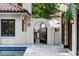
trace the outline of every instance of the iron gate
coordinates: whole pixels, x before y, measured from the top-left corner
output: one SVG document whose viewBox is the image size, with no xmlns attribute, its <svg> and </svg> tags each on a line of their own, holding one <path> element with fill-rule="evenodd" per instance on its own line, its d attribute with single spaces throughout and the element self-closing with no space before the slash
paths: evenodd
<svg viewBox="0 0 79 59">
<path fill-rule="evenodd" d="M 40 43 L 47 44 L 47 28 L 46 24 L 42 23 L 40 25 L 40 30 L 39 35 Z M 42 29 L 42 25 L 44 25 L 44 27 Z"/>
</svg>

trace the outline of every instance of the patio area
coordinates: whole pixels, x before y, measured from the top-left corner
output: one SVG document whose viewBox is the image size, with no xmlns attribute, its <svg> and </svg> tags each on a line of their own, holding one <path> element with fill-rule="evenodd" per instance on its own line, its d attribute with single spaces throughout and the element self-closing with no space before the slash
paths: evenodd
<svg viewBox="0 0 79 59">
<path fill-rule="evenodd" d="M 27 48 L 24 54 L 24 56 L 71 56 L 71 55 L 67 50 L 62 47 L 58 45 L 46 45 L 42 44 L 40 45 L 27 45 Z"/>
</svg>

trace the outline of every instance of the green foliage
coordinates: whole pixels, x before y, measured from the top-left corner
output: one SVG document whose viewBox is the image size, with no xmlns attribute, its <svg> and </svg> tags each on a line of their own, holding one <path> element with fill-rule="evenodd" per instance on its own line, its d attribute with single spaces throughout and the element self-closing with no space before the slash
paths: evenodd
<svg viewBox="0 0 79 59">
<path fill-rule="evenodd" d="M 58 4 L 54 3 L 33 3 L 32 6 L 32 17 L 35 18 L 44 18 L 49 19 L 50 18 L 49 14 L 52 13 L 56 12 L 56 10 L 57 12 L 59 7 Z"/>
<path fill-rule="evenodd" d="M 62 20 L 69 20 L 73 19 L 74 16 L 78 14 L 77 13 L 79 10 L 79 4 L 74 3 L 70 3 L 70 5 L 69 3 L 65 13 L 64 14 L 62 18 L 64 19 Z"/>
</svg>

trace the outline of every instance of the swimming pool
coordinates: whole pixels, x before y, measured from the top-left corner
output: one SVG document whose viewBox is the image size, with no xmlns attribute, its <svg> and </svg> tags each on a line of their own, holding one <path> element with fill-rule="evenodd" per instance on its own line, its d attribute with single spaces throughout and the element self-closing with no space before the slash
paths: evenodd
<svg viewBox="0 0 79 59">
<path fill-rule="evenodd" d="M 0 45 L 0 56 L 23 56 L 24 52 L 26 51 L 27 47 L 26 45 Z"/>
</svg>

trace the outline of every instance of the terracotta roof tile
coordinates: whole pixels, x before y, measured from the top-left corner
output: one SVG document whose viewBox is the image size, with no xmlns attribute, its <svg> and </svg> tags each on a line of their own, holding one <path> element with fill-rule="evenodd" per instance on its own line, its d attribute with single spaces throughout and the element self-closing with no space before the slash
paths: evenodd
<svg viewBox="0 0 79 59">
<path fill-rule="evenodd" d="M 10 3 L 0 3 L 0 13 L 5 12 L 12 12 L 10 13 L 15 12 L 24 13 L 28 13 L 30 16 L 30 13 L 25 9 L 17 5 Z"/>
</svg>

